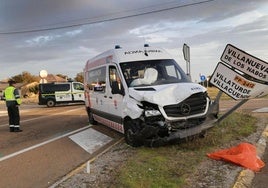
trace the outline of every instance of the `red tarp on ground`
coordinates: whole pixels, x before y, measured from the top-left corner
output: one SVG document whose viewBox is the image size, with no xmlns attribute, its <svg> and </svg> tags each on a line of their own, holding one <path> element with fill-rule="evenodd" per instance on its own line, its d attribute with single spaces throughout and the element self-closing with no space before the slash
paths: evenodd
<svg viewBox="0 0 268 188">
<path fill-rule="evenodd" d="M 256 152 L 256 148 L 255 146 L 248 143 L 242 143 L 234 147 L 228 149 L 224 149 L 219 151 L 207 154 L 207 156 L 213 159 L 218 160 L 223 160 L 231 162 L 242 166 L 252 170 L 256 172 L 257 171 L 259 171 L 263 166 L 264 168 L 265 164 L 262 160 L 258 158 Z"/>
</svg>

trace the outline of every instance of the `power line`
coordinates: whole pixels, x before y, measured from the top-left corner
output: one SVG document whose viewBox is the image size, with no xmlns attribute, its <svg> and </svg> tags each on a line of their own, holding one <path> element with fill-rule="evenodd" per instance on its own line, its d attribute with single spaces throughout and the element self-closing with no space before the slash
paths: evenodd
<svg viewBox="0 0 268 188">
<path fill-rule="evenodd" d="M 17 34 L 30 33 L 37 32 L 54 30 L 63 29 L 69 28 L 82 26 L 85 25 L 89 25 L 99 23 L 108 22 L 123 19 L 134 17 L 141 16 L 149 14 L 156 13 L 160 12 L 167 11 L 180 8 L 191 6 L 202 4 L 214 1 L 216 0 L 204 0 L 206 1 L 201 1 L 183 5 L 179 5 L 171 7 L 164 8 L 157 10 L 153 10 L 145 12 L 133 14 L 131 15 L 120 16 L 112 18 L 110 18 L 94 21 L 95 20 L 82 23 L 77 23 L 63 26 L 59 26 L 44 28 L 31 29 L 27 30 L 28 29 L 16 31 L 1 32 L 0 30 L 0 34 L 4 35 Z M 133 11 L 132 9 L 131 11 Z"/>
</svg>

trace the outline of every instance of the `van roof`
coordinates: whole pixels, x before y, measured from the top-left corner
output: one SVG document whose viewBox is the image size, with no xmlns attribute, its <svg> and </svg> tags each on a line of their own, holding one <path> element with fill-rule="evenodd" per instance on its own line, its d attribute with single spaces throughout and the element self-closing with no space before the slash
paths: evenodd
<svg viewBox="0 0 268 188">
<path fill-rule="evenodd" d="M 104 52 L 87 61 L 86 69 L 93 67 L 99 66 L 104 64 L 113 62 L 117 63 L 135 61 L 145 60 L 162 59 L 173 59 L 164 49 L 156 47 L 152 47 L 132 48 L 133 49 L 125 48 L 119 48 L 117 47 L 116 49 L 112 49 Z"/>
</svg>

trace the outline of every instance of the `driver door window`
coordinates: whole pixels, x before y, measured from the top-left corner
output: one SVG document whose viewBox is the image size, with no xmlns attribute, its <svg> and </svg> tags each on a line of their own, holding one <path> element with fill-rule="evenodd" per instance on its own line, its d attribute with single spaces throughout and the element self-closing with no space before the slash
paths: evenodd
<svg viewBox="0 0 268 188">
<path fill-rule="evenodd" d="M 122 94 L 122 95 L 124 94 L 124 90 L 123 87 L 122 82 L 117 71 L 116 67 L 112 66 L 110 66 L 109 69 L 109 78 L 111 90 L 112 95 L 113 94 Z"/>
</svg>

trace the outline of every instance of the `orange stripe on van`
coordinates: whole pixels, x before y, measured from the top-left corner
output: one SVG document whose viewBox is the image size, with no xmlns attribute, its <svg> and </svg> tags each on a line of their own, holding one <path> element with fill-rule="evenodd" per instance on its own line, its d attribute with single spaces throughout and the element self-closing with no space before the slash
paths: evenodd
<svg viewBox="0 0 268 188">
<path fill-rule="evenodd" d="M 86 69 L 88 70 L 94 67 L 95 67 L 106 64 L 106 63 L 110 63 L 113 61 L 111 61 L 113 56 L 112 55 L 107 57 L 106 57 L 93 61 L 88 60 L 86 65 Z"/>
<path fill-rule="evenodd" d="M 124 135 L 124 132 L 123 125 L 109 120 L 99 116 L 95 114 L 93 114 L 93 118 L 97 121 L 113 129 L 118 131 L 119 132 L 123 133 Z"/>
</svg>

